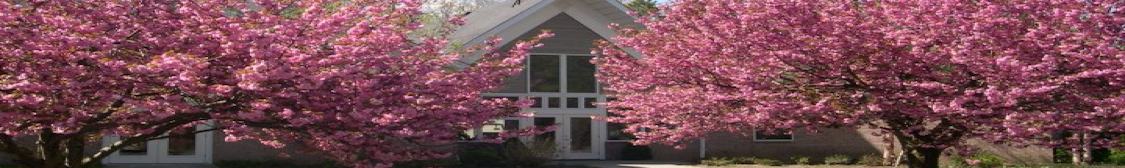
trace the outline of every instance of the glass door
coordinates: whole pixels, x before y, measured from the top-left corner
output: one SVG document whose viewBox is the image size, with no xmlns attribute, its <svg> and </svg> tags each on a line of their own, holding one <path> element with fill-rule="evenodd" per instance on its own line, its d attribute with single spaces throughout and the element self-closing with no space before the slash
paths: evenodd
<svg viewBox="0 0 1125 168">
<path fill-rule="evenodd" d="M 102 163 L 211 163 L 210 154 L 212 138 L 212 132 L 205 132 L 191 135 L 174 137 L 149 141 L 144 143 L 125 147 L 104 159 Z M 121 140 L 120 136 L 108 136 L 103 139 L 103 145 L 107 146 Z M 208 126 L 197 126 L 196 130 L 202 130 L 209 129 Z"/>
<path fill-rule="evenodd" d="M 566 137 L 567 146 L 563 152 L 564 157 L 567 159 L 599 159 L 599 153 L 597 152 L 595 144 L 602 144 L 595 142 L 594 133 L 594 121 L 588 116 L 583 117 L 566 117 L 567 122 L 566 127 L 568 133 Z"/>
<path fill-rule="evenodd" d="M 549 116 L 537 115 L 533 120 L 533 125 L 540 127 L 555 125 L 558 127 L 553 131 L 537 135 L 532 139 L 537 142 L 548 141 L 554 141 L 557 145 L 556 149 L 558 152 L 557 159 L 601 159 L 602 153 L 602 145 L 605 141 L 600 141 L 596 136 L 596 131 L 605 129 L 597 129 L 598 124 L 590 117 L 585 115 L 557 115 Z"/>
</svg>

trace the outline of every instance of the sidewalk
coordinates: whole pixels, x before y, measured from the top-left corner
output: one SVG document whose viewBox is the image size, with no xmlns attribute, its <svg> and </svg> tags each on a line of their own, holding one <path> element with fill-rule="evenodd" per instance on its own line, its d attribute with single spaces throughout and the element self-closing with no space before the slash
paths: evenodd
<svg viewBox="0 0 1125 168">
<path fill-rule="evenodd" d="M 583 165 L 600 168 L 696 168 L 691 163 L 683 162 L 655 161 L 609 161 L 594 160 L 590 161 L 555 161 L 548 164 L 553 165 L 559 164 L 566 165 Z"/>
</svg>

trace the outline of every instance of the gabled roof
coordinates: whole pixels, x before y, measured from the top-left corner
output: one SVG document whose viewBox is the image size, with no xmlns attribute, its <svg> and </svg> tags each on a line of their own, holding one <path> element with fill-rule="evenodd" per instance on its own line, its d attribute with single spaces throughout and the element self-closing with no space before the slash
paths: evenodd
<svg viewBox="0 0 1125 168">
<path fill-rule="evenodd" d="M 509 43 L 520 35 L 524 34 L 553 16 L 563 13 L 569 14 L 577 20 L 606 39 L 611 39 L 617 33 L 607 27 L 611 23 L 626 25 L 639 25 L 633 22 L 636 18 L 628 14 L 629 9 L 616 0 L 521 0 L 517 5 L 516 0 L 507 0 L 488 5 L 472 12 L 466 16 L 466 24 L 461 26 L 449 38 L 455 44 L 460 44 L 464 46 L 471 46 L 478 45 L 487 40 L 494 37 L 503 39 L 502 45 Z M 466 57 L 462 62 L 475 62 L 479 55 Z"/>
</svg>

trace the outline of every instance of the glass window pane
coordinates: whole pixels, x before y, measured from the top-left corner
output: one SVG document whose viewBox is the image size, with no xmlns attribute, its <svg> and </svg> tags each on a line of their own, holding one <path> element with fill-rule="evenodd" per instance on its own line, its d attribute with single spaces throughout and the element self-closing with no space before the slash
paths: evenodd
<svg viewBox="0 0 1125 168">
<path fill-rule="evenodd" d="M 178 136 L 168 138 L 168 155 L 195 155 L 195 147 L 196 141 L 195 134 L 190 134 L 192 135 Z"/>
<path fill-rule="evenodd" d="M 779 131 L 772 133 L 765 132 L 761 131 L 756 131 L 754 136 L 755 140 L 776 141 L 784 141 L 793 140 L 793 136 L 792 135 L 788 133 L 783 131 Z"/>
<path fill-rule="evenodd" d="M 585 108 L 596 108 L 598 107 L 593 104 L 597 103 L 597 98 L 585 98 L 584 105 Z"/>
<path fill-rule="evenodd" d="M 535 118 L 534 119 L 534 124 L 538 129 L 542 129 L 551 126 L 556 125 L 555 118 L 551 117 L 537 117 Z M 535 140 L 538 141 L 555 141 L 555 131 L 550 131 L 552 132 L 548 132 L 540 134 L 535 136 Z"/>
<path fill-rule="evenodd" d="M 548 108 L 559 108 L 561 104 L 561 99 L 558 97 L 551 97 L 550 99 L 549 97 L 547 104 L 548 102 Z"/>
<path fill-rule="evenodd" d="M 578 98 L 566 98 L 566 107 L 569 108 L 579 108 L 580 103 Z"/>
<path fill-rule="evenodd" d="M 504 121 L 504 126 L 503 126 L 505 131 L 515 131 L 519 130 L 519 120 L 517 119 L 507 119 L 505 120 Z"/>
<path fill-rule="evenodd" d="M 588 117 L 574 117 L 570 119 L 570 134 L 571 138 L 570 147 L 570 152 L 579 153 L 592 153 L 592 140 L 593 142 L 592 133 L 592 119 Z"/>
<path fill-rule="evenodd" d="M 530 107 L 533 108 L 541 108 L 542 106 L 543 100 L 542 102 L 542 97 L 533 97 L 529 98 L 531 99 L 533 103 Z"/>
<path fill-rule="evenodd" d="M 143 155 L 147 155 L 148 151 L 147 141 L 142 143 L 140 143 L 126 146 L 119 150 L 121 156 L 122 155 L 134 156 Z"/>
<path fill-rule="evenodd" d="M 593 57 L 591 56 L 567 56 L 567 92 L 572 93 L 597 93 L 597 82 L 595 76 L 595 66 L 590 62 Z"/>
<path fill-rule="evenodd" d="M 561 74 L 560 56 L 550 55 L 534 55 L 530 57 L 530 64 L 528 68 L 530 71 L 530 92 L 561 92 L 561 81 L 560 72 Z"/>
</svg>

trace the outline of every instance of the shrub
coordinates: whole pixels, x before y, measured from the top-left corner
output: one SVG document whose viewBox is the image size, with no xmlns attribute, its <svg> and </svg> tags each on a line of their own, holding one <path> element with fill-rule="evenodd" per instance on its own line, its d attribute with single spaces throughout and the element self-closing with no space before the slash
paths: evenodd
<svg viewBox="0 0 1125 168">
<path fill-rule="evenodd" d="M 1069 150 L 1064 148 L 1054 148 L 1053 151 L 1053 157 L 1054 163 L 1070 163 L 1072 162 L 1071 157 L 1072 159 L 1072 156 Z"/>
<path fill-rule="evenodd" d="M 754 164 L 764 165 L 773 166 L 780 166 L 784 163 L 778 160 L 771 159 L 757 158 L 758 159 L 753 159 Z"/>
<path fill-rule="evenodd" d="M 492 167 L 503 166 L 503 162 L 497 162 L 503 160 L 500 153 L 496 149 L 484 148 L 475 148 L 471 149 L 465 150 L 459 153 L 460 161 L 460 165 L 466 167 Z"/>
<path fill-rule="evenodd" d="M 536 140 L 525 144 L 517 140 L 513 140 L 505 143 L 503 153 L 508 167 L 534 167 L 541 166 L 552 160 L 557 153 L 556 145 L 555 141 Z"/>
<path fill-rule="evenodd" d="M 751 157 L 738 157 L 729 159 L 732 160 L 733 164 L 753 164 L 757 163 L 755 161 L 759 158 Z"/>
<path fill-rule="evenodd" d="M 882 156 L 875 154 L 869 154 L 863 156 L 859 159 L 858 164 L 869 166 L 882 166 L 884 161 L 882 157 Z"/>
<path fill-rule="evenodd" d="M 978 154 L 973 156 L 974 159 L 980 160 L 980 163 L 976 166 L 984 168 L 988 168 L 1003 167 L 1004 163 L 1003 159 L 998 156 L 985 154 Z"/>
<path fill-rule="evenodd" d="M 797 157 L 791 157 L 791 160 L 795 163 L 801 165 L 810 165 L 811 163 L 811 158 L 809 157 L 799 156 L 795 156 Z"/>
<path fill-rule="evenodd" d="M 1115 150 L 1111 152 L 1111 154 L 1107 157 L 1107 161 L 1105 161 L 1109 164 L 1121 165 L 1125 165 L 1125 151 L 1121 151 Z"/>
<path fill-rule="evenodd" d="M 990 168 L 1002 167 L 1004 166 L 1004 162 L 1000 157 L 992 155 L 984 154 L 977 154 L 966 158 L 956 157 L 952 159 L 952 164 L 957 166 L 964 167 Z"/>
<path fill-rule="evenodd" d="M 824 160 L 825 164 L 832 165 L 846 165 L 851 164 L 852 160 L 849 156 L 840 154 L 835 154 L 837 155 L 832 155 L 825 158 Z"/>
<path fill-rule="evenodd" d="M 628 145 L 622 150 L 621 155 L 623 160 L 651 160 L 653 156 L 652 155 L 651 150 L 649 147 L 645 146 L 640 146 Z"/>
<path fill-rule="evenodd" d="M 727 166 L 733 164 L 735 164 L 735 159 L 730 158 L 726 158 L 718 157 L 716 158 L 709 158 L 701 161 L 701 164 L 708 166 Z"/>
</svg>

